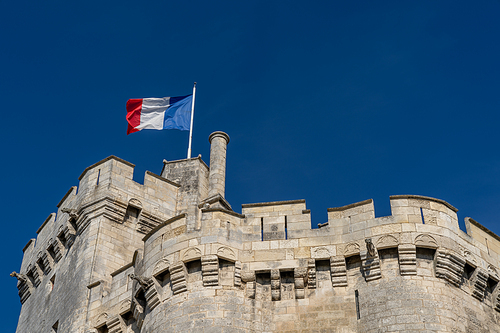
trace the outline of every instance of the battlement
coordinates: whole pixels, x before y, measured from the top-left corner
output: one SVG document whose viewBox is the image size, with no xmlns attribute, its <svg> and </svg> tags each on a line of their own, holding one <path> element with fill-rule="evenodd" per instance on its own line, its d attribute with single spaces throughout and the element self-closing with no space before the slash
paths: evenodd
<svg viewBox="0 0 500 333">
<path fill-rule="evenodd" d="M 57 205 L 58 210 L 47 218 L 25 247 L 20 273 L 14 273 L 23 305 L 17 332 L 47 331 L 55 324 L 59 332 L 76 332 L 83 328 L 90 332 L 126 332 L 129 328 L 135 332 L 188 331 L 204 327 L 218 332 L 230 325 L 238 331 L 305 331 L 331 327 L 346 331 L 372 332 L 376 329 L 409 331 L 454 329 L 458 332 L 480 329 L 476 320 L 466 317 L 464 309 L 491 327 L 500 329 L 496 319 L 500 310 L 499 262 L 500 238 L 471 218 L 466 218 L 467 234 L 458 228 L 457 209 L 445 201 L 424 196 L 400 195 L 390 197 L 391 215 L 376 218 L 372 199 L 340 207 L 328 208 L 328 221 L 311 229 L 311 215 L 304 199 L 298 200 L 243 204 L 241 213 L 235 212 L 225 198 L 225 155 L 229 138 L 226 133 L 216 132 L 210 136 L 211 148 L 210 167 L 200 157 L 175 161 L 164 161 L 161 176 L 146 171 L 143 185 L 133 181 L 134 165 L 113 155 L 85 169 L 79 178 L 79 185 L 70 188 Z M 433 314 L 423 321 L 418 311 L 424 307 Z M 34 317 L 45 317 L 46 327 L 41 327 Z M 443 302 L 463 304 L 450 310 Z M 372 295 L 376 295 L 378 305 L 374 308 Z M 47 305 L 47 299 L 59 300 Z"/>
</svg>

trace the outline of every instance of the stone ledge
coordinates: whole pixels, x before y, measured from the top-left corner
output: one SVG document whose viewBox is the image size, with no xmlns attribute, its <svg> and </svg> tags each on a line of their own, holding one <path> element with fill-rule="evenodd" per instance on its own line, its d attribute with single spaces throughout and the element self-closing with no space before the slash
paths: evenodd
<svg viewBox="0 0 500 333">
<path fill-rule="evenodd" d="M 130 263 L 123 266 L 117 270 L 109 274 L 113 277 L 126 270 L 131 267 L 134 267 L 136 263 L 138 256 L 138 251 L 137 249 L 134 253 L 132 261 Z"/>
<path fill-rule="evenodd" d="M 435 198 L 425 196 L 415 195 L 392 195 L 394 196 L 390 196 L 390 200 L 395 199 L 416 199 L 427 200 L 439 203 L 444 205 L 456 213 L 459 210 L 447 202 L 443 200 Z"/>
<path fill-rule="evenodd" d="M 472 233 L 467 225 L 468 222 L 473 224 L 475 226 L 494 238 L 499 241 L 500 241 L 500 236 L 499 236 L 495 234 L 491 231 L 473 219 L 469 217 L 466 217 L 465 220 L 466 228 L 467 230 L 467 234 L 469 234 L 469 236 L 473 236 Z"/>
<path fill-rule="evenodd" d="M 51 213 L 45 220 L 43 223 L 36 232 L 38 235 L 45 226 L 51 218 L 52 217 L 54 216 L 54 220 L 55 218 L 56 213 L 55 215 L 55 213 Z"/>
<path fill-rule="evenodd" d="M 26 250 L 32 242 L 36 242 L 36 240 L 37 239 L 33 238 L 32 239 L 31 238 L 23 248 L 22 251 L 25 252 Z"/>
<path fill-rule="evenodd" d="M 180 219 L 186 217 L 186 214 L 184 213 L 179 215 L 178 215 L 171 218 L 165 221 L 154 228 L 147 234 L 143 237 L 142 241 L 144 242 L 148 240 L 153 234 L 164 226 L 170 223 Z"/>
<path fill-rule="evenodd" d="M 220 208 L 206 208 L 208 209 L 204 209 L 200 210 L 204 213 L 207 212 L 221 212 L 237 217 L 241 218 L 245 218 L 245 215 L 243 214 L 236 213 L 236 212 Z"/>
<path fill-rule="evenodd" d="M 280 205 L 293 204 L 304 203 L 306 202 L 305 199 L 299 199 L 297 200 L 280 201 L 270 202 L 256 203 L 246 204 L 242 204 L 242 208 L 249 208 L 265 206 L 271 206 Z"/>
<path fill-rule="evenodd" d="M 329 208 L 328 207 L 327 212 L 341 211 L 352 208 L 368 204 L 373 203 L 373 199 L 368 199 L 363 201 L 347 205 L 339 207 Z"/>
<path fill-rule="evenodd" d="M 135 167 L 135 165 L 129 162 L 117 157 L 113 155 L 110 156 L 86 168 L 79 177 L 78 180 L 81 180 L 84 176 L 88 170 L 89 170 L 112 159 L 123 163 L 133 168 Z"/>
<path fill-rule="evenodd" d="M 78 188 L 76 186 L 72 186 L 67 192 L 56 206 L 57 208 L 61 208 L 60 207 L 62 204 L 72 192 L 74 190 Z"/>
<path fill-rule="evenodd" d="M 181 187 L 181 185 L 174 182 L 156 174 L 150 171 L 146 171 L 146 174 L 156 178 L 160 180 L 168 183 L 172 185 L 177 187 Z"/>
<path fill-rule="evenodd" d="M 166 164 L 183 162 L 186 161 L 198 159 L 207 169 L 208 170 L 209 168 L 207 164 L 202 160 L 202 158 L 201 154 L 196 157 L 183 159 L 178 160 L 168 161 L 164 159 L 163 162 L 163 166 L 161 174 L 164 170 Z"/>
</svg>

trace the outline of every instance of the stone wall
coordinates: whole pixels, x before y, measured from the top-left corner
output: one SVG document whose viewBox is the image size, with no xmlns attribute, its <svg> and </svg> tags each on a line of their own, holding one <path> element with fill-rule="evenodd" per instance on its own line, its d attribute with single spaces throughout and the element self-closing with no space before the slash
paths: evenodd
<svg viewBox="0 0 500 333">
<path fill-rule="evenodd" d="M 132 180 L 133 165 L 113 156 L 91 166 L 81 173 L 79 187 L 72 187 L 57 206 L 59 210 L 49 216 L 25 247 L 20 273 L 12 273 L 17 279 L 22 308 L 17 332 L 147 333 L 160 332 L 480 332 L 500 332 L 499 320 L 500 302 L 499 270 L 500 238 L 470 218 L 466 219 L 467 234 L 458 229 L 457 209 L 442 200 L 422 196 L 402 195 L 390 197 L 392 215 L 376 218 L 372 199 L 328 210 L 328 221 L 316 229 L 311 229 L 310 213 L 304 200 L 244 204 L 241 213 L 234 212 L 224 196 L 225 152 L 229 138 L 218 132 L 214 171 L 199 158 L 166 162 L 160 176 L 146 172 L 143 186 Z"/>
</svg>

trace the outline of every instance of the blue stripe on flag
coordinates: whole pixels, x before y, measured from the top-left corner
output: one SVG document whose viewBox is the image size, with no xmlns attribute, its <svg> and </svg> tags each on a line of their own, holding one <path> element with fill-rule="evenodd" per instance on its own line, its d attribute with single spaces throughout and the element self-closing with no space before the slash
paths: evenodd
<svg viewBox="0 0 500 333">
<path fill-rule="evenodd" d="M 186 96 L 174 97 L 170 97 L 170 107 L 166 110 L 165 114 L 164 119 L 163 129 L 173 129 L 184 130 L 188 131 L 190 128 L 190 124 L 192 101 L 192 95 L 188 95 Z"/>
</svg>

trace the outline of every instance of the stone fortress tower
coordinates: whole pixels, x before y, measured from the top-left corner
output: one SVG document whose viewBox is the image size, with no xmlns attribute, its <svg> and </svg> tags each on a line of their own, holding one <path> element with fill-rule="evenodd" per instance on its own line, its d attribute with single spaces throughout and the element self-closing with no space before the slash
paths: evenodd
<svg viewBox="0 0 500 333">
<path fill-rule="evenodd" d="M 500 291 L 499 274 L 500 238 L 470 218 L 466 218 L 467 234 L 459 229 L 456 208 L 444 201 L 423 196 L 399 195 L 390 197 L 392 216 L 375 218 L 372 199 L 328 210 L 328 221 L 316 229 L 311 229 L 310 213 L 304 200 L 269 202 L 243 205 L 241 214 L 234 211 L 224 197 L 225 185 L 226 151 L 229 135 L 217 131 L 208 137 L 211 144 L 210 168 L 200 157 L 175 161 L 165 161 L 161 175 L 146 172 L 143 185 L 132 180 L 134 165 L 119 158 L 111 156 L 85 169 L 79 178 L 79 186 L 71 188 L 57 205 L 58 211 L 48 217 L 25 247 L 20 273 L 14 273 L 22 305 L 17 333 L 58 332 L 63 333 L 258 332 L 499 332 Z"/>
</svg>

